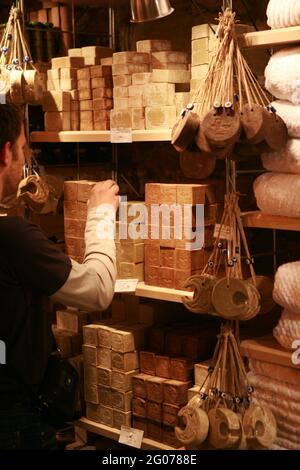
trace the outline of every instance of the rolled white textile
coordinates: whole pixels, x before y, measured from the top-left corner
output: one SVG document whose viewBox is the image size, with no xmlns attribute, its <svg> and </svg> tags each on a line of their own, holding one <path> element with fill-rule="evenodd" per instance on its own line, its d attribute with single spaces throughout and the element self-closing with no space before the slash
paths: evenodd
<svg viewBox="0 0 300 470">
<path fill-rule="evenodd" d="M 294 341 L 298 340 L 300 341 L 300 314 L 295 314 L 286 309 L 284 309 L 278 324 L 273 330 L 273 334 L 276 339 L 285 349 L 290 350 L 294 350 L 293 345 Z"/>
<path fill-rule="evenodd" d="M 296 175 L 280 173 L 266 173 L 257 178 L 254 183 L 254 191 L 259 209 L 263 212 L 270 215 L 274 215 L 300 218 L 300 175 Z"/>
<path fill-rule="evenodd" d="M 297 410 L 300 410 L 300 383 L 298 386 L 281 382 L 280 381 L 249 372 L 247 375 L 250 384 L 254 386 L 254 388 L 262 389 L 273 394 L 274 398 L 277 394 L 283 401 L 285 400 L 291 404 L 293 403 L 296 406 Z"/>
<path fill-rule="evenodd" d="M 264 154 L 262 156 L 262 161 L 264 168 L 270 171 L 279 173 L 283 173 L 300 174 L 300 139 L 289 139 L 284 147 L 280 150 L 275 152 Z M 299 124 L 300 126 L 300 119 Z"/>
<path fill-rule="evenodd" d="M 300 283 L 300 262 L 294 262 L 285 264 L 279 267 L 276 273 L 275 278 L 273 294 L 274 301 L 286 309 L 296 314 L 300 315 L 300 291 L 299 287 Z"/>
<path fill-rule="evenodd" d="M 269 26 L 273 29 L 282 28 L 300 25 L 300 4 L 298 0 L 270 0 L 267 9 L 267 21 Z"/>
<path fill-rule="evenodd" d="M 289 137 L 294 138 L 300 138 L 300 106 L 292 104 L 288 101 L 281 100 L 277 100 L 272 103 L 272 106 L 276 109 L 277 113 L 284 121 L 287 127 Z"/>
<path fill-rule="evenodd" d="M 300 385 L 300 370 L 291 367 L 287 367 L 280 365 L 262 361 L 256 359 L 250 358 L 249 361 L 249 367 L 251 371 L 257 374 L 272 378 L 280 381 L 296 385 Z"/>
<path fill-rule="evenodd" d="M 271 58 L 265 70 L 265 76 L 266 80 L 265 85 L 268 91 L 277 98 L 282 100 L 286 100 L 298 105 L 300 104 L 300 47 L 291 47 L 282 49 L 274 54 Z"/>
</svg>

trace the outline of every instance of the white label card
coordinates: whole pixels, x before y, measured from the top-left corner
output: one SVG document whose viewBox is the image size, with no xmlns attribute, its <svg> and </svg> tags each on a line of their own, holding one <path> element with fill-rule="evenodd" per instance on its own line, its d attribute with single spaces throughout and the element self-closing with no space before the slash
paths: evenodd
<svg viewBox="0 0 300 470">
<path fill-rule="evenodd" d="M 227 226 L 221 226 L 220 224 L 216 224 L 215 227 L 214 234 L 214 238 L 218 238 L 225 240 L 232 240 L 232 232 L 231 227 Z"/>
<path fill-rule="evenodd" d="M 121 293 L 132 292 L 134 293 L 136 291 L 138 282 L 138 279 L 117 279 L 115 285 L 115 293 Z"/>
<path fill-rule="evenodd" d="M 132 428 L 126 426 L 122 426 L 119 439 L 119 443 L 123 444 L 140 449 L 142 445 L 143 435 L 144 435 L 144 431 L 138 429 Z"/>
<path fill-rule="evenodd" d="M 118 128 L 120 129 L 115 128 L 113 129 L 111 129 L 111 143 L 133 143 L 132 130 L 131 128 Z"/>
</svg>

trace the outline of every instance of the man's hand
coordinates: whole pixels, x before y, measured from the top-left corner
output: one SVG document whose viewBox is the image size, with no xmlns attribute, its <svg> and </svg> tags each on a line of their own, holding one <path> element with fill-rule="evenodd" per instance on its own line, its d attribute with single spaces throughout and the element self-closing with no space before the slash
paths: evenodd
<svg viewBox="0 0 300 470">
<path fill-rule="evenodd" d="M 88 208 L 98 207 L 98 206 L 103 204 L 110 205 L 117 211 L 119 204 L 119 195 L 118 197 L 119 187 L 114 180 L 108 180 L 101 182 L 97 183 L 92 189 L 90 193 L 88 204 Z"/>
</svg>

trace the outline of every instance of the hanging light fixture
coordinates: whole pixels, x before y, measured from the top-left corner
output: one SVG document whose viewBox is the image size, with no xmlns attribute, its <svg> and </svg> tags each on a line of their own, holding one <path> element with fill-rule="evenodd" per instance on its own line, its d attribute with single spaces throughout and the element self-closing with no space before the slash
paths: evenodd
<svg viewBox="0 0 300 470">
<path fill-rule="evenodd" d="M 169 0 L 131 0 L 131 13 L 132 17 L 131 22 L 136 23 L 140 23 L 160 19 L 167 16 L 171 14 L 174 10 L 171 6 Z"/>
</svg>

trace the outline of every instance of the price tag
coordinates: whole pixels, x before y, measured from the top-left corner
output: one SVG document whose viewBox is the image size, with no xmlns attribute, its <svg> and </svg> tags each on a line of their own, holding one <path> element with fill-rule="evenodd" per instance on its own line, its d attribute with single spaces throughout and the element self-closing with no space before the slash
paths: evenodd
<svg viewBox="0 0 300 470">
<path fill-rule="evenodd" d="M 6 82 L 4 80 L 0 80 L 0 104 L 6 104 Z"/>
<path fill-rule="evenodd" d="M 114 128 L 116 129 L 111 129 L 111 143 L 133 143 L 132 130 L 131 128 L 118 128 L 120 129 Z"/>
<path fill-rule="evenodd" d="M 122 426 L 120 435 L 119 439 L 119 443 L 123 444 L 140 449 L 142 445 L 143 435 L 144 435 L 144 431 L 138 429 L 132 428 L 126 426 Z"/>
<path fill-rule="evenodd" d="M 138 282 L 138 279 L 117 279 L 115 285 L 115 293 L 121 293 L 132 292 L 134 293 L 136 291 Z"/>
<path fill-rule="evenodd" d="M 231 227 L 227 226 L 221 226 L 220 224 L 216 224 L 215 227 L 214 234 L 214 238 L 218 238 L 225 240 L 232 240 L 232 232 Z"/>
</svg>

